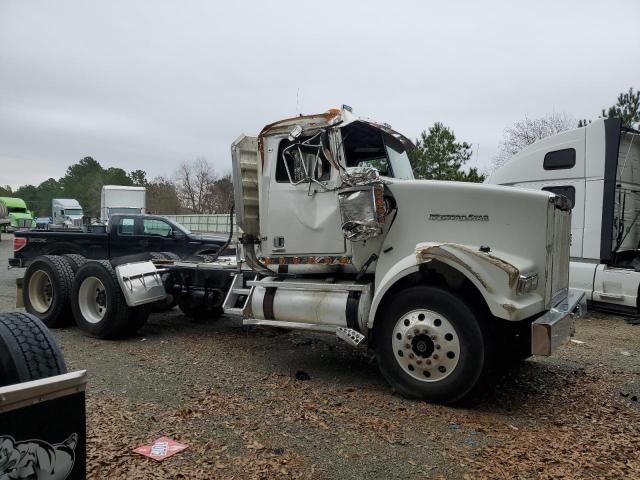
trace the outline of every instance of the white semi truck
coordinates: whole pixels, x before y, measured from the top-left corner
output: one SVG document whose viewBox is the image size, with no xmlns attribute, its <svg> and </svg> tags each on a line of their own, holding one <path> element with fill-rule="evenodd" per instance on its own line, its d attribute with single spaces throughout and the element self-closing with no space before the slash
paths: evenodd
<svg viewBox="0 0 640 480">
<path fill-rule="evenodd" d="M 487 183 L 523 187 L 547 191 L 566 196 L 572 204 L 570 287 L 585 293 L 589 304 L 594 308 L 622 314 L 637 316 L 639 312 L 638 296 L 640 279 L 640 131 L 623 126 L 619 118 L 597 120 L 583 128 L 567 131 L 541 140 L 525 148 L 487 179 Z"/>
<path fill-rule="evenodd" d="M 104 185 L 101 191 L 101 202 L 100 217 L 103 222 L 107 223 L 112 214 L 142 214 L 146 213 L 146 191 L 145 187 L 126 186 L 116 185 Z"/>
<path fill-rule="evenodd" d="M 76 199 L 52 199 L 52 220 L 53 226 L 67 228 L 78 228 L 83 226 L 83 216 L 84 215 L 82 207 Z"/>
<path fill-rule="evenodd" d="M 194 263 L 154 256 L 155 262 L 132 258 L 109 262 L 50 256 L 33 262 L 25 274 L 23 297 L 30 311 L 49 320 L 71 309 L 77 325 L 90 335 L 108 339 L 136 330 L 145 322 L 151 302 L 161 302 L 171 295 L 187 315 L 214 318 L 224 313 L 238 317 L 246 325 L 260 325 L 331 333 L 355 348 L 366 344 L 375 353 L 381 372 L 394 389 L 407 396 L 450 403 L 469 395 L 492 364 L 507 365 L 533 355 L 549 355 L 573 332 L 573 316 L 583 305 L 583 294 L 568 289 L 570 208 L 566 198 L 552 193 L 477 184 L 414 180 L 407 153 L 413 146 L 407 138 L 385 125 L 358 118 L 345 106 L 322 114 L 296 117 L 269 124 L 256 136 L 240 136 L 231 146 L 237 222 L 242 231 L 238 258 L 213 257 L 206 262 Z"/>
</svg>

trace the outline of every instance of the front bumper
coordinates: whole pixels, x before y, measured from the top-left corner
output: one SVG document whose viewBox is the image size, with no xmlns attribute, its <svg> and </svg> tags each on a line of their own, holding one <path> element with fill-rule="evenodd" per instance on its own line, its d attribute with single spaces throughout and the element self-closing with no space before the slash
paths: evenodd
<svg viewBox="0 0 640 480">
<path fill-rule="evenodd" d="M 587 309 L 585 292 L 570 289 L 567 294 L 553 307 L 549 311 L 532 323 L 531 352 L 534 355 L 549 356 L 573 334 L 575 329 L 575 317 L 581 316 Z"/>
</svg>

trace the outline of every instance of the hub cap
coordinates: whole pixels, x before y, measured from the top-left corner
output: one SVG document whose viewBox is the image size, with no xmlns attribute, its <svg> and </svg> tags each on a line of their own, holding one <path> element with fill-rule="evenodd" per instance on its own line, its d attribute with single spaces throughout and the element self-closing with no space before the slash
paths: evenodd
<svg viewBox="0 0 640 480">
<path fill-rule="evenodd" d="M 42 314 L 47 312 L 51 306 L 53 299 L 53 284 L 48 273 L 42 270 L 35 271 L 30 279 L 28 288 L 29 300 L 35 311 Z"/>
<path fill-rule="evenodd" d="M 409 312 L 398 319 L 393 332 L 392 346 L 396 360 L 405 373 L 418 380 L 426 382 L 433 382 L 442 380 L 452 373 L 457 366 L 460 354 L 460 344 L 456 330 L 446 317 L 436 312 L 424 309 Z"/>
<path fill-rule="evenodd" d="M 99 323 L 104 317 L 107 311 L 106 296 L 106 290 L 102 282 L 97 277 L 87 277 L 82 283 L 79 289 L 79 308 L 85 320 L 90 323 Z"/>
</svg>

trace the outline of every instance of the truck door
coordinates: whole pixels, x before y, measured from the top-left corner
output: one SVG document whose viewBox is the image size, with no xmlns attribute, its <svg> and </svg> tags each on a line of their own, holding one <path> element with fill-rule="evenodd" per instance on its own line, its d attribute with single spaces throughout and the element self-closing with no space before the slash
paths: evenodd
<svg viewBox="0 0 640 480">
<path fill-rule="evenodd" d="M 268 163 L 265 167 L 266 183 L 269 189 L 266 215 L 262 215 L 262 231 L 267 233 L 267 241 L 262 244 L 262 255 L 318 255 L 341 254 L 345 253 L 345 241 L 341 229 L 338 199 L 336 192 L 330 190 L 338 180 L 338 175 L 317 147 L 319 139 L 311 140 L 307 145 L 299 149 L 295 146 L 305 139 L 299 139 L 294 142 L 284 137 L 267 137 L 266 142 L 266 159 Z"/>
<path fill-rule="evenodd" d="M 142 218 L 142 233 L 148 249 L 148 251 L 159 252 L 168 251 L 178 253 L 176 250 L 176 239 L 173 234 L 173 228 L 169 223 L 163 220 L 155 218 Z"/>
<path fill-rule="evenodd" d="M 142 228 L 141 224 L 136 217 L 118 217 L 110 226 L 109 242 L 110 254 L 110 258 L 114 258 L 149 251 L 147 242 L 142 233 Z"/>
</svg>

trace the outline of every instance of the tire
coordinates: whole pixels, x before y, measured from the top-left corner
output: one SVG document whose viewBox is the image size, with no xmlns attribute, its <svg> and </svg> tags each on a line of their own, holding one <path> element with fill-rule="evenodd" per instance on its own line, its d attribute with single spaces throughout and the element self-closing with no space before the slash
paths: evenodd
<svg viewBox="0 0 640 480">
<path fill-rule="evenodd" d="M 128 306 L 119 285 L 115 271 L 108 260 L 87 261 L 77 272 L 74 282 L 71 303 L 76 324 L 87 335 L 103 339 L 114 339 L 132 333 L 143 324 L 148 316 L 149 309 L 146 305 L 132 308 Z"/>
<path fill-rule="evenodd" d="M 15 312 L 11 313 L 0 313 L 0 387 L 62 374 L 68 372 L 61 352 L 46 326 L 35 316 L 28 314 Z"/>
<path fill-rule="evenodd" d="M 55 328 L 71 323 L 72 316 L 71 312 L 70 301 L 74 273 L 68 263 L 61 256 L 46 255 L 38 257 L 30 264 L 25 273 L 23 284 L 23 301 L 27 312 L 36 316 L 46 325 L 51 328 Z"/>
<path fill-rule="evenodd" d="M 62 257 L 68 264 L 71 268 L 74 274 L 74 276 L 78 269 L 87 262 L 87 259 L 83 256 L 79 254 L 63 254 Z"/>
<path fill-rule="evenodd" d="M 380 371 L 393 388 L 403 396 L 447 404 L 459 401 L 468 395 L 476 386 L 489 363 L 490 339 L 483 324 L 484 319 L 476 316 L 460 297 L 446 290 L 431 286 L 415 286 L 397 293 L 384 306 L 374 328 L 376 355 Z"/>
<path fill-rule="evenodd" d="M 178 306 L 185 316 L 193 320 L 198 321 L 214 320 L 219 318 L 224 312 L 223 307 L 214 307 L 202 304 L 196 304 L 187 297 L 182 297 L 178 299 Z"/>
</svg>

